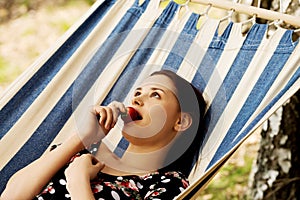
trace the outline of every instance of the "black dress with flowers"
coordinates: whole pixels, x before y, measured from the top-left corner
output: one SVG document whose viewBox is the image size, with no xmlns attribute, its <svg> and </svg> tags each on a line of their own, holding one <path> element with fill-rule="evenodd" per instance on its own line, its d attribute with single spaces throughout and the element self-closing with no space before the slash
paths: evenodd
<svg viewBox="0 0 300 200">
<path fill-rule="evenodd" d="M 96 200 L 124 200 L 128 199 L 133 200 L 148 199 L 163 200 L 172 199 L 175 197 L 188 186 L 188 181 L 182 173 L 174 171 L 166 172 L 162 172 L 158 171 L 142 176 L 133 175 L 125 176 L 115 176 L 99 172 L 96 179 L 91 182 L 91 188 L 93 193 Z M 36 200 L 54 200 L 71 199 L 69 194 L 66 188 L 66 179 L 64 173 L 66 167 L 58 172 L 52 179 L 41 193 L 34 198 Z"/>
</svg>

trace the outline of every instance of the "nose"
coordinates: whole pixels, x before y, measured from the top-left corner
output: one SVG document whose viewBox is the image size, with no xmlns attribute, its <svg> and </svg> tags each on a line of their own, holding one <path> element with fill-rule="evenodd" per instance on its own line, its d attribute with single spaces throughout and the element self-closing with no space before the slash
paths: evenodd
<svg viewBox="0 0 300 200">
<path fill-rule="evenodd" d="M 133 97 L 132 101 L 132 105 L 143 106 L 144 104 L 142 95 L 137 96 Z"/>
</svg>

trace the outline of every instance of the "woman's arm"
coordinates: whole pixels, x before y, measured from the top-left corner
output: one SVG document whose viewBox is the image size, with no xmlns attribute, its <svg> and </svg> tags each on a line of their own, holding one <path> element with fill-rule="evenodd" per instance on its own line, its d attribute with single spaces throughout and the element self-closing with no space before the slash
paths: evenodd
<svg viewBox="0 0 300 200">
<path fill-rule="evenodd" d="M 21 200 L 22 199 L 31 199 L 35 197 L 43 188 L 57 172 L 61 168 L 66 165 L 75 154 L 84 149 L 84 147 L 79 137 L 75 133 L 75 135 L 71 137 L 65 142 L 52 151 L 47 153 L 13 175 L 8 182 L 4 191 L 0 197 L 6 200 L 15 199 Z"/>
<path fill-rule="evenodd" d="M 90 146 L 92 143 L 100 141 L 110 130 L 115 124 L 119 115 L 119 111 L 124 112 L 126 111 L 124 104 L 117 102 L 113 102 L 107 106 L 95 106 L 90 108 L 86 113 L 82 113 L 85 117 L 83 121 L 82 120 L 77 128 L 79 128 L 78 133 L 52 151 L 44 155 L 12 176 L 8 182 L 6 188 L 0 197 L 8 200 L 15 199 L 21 200 L 22 199 L 30 199 L 34 198 L 58 171 L 60 169 L 67 164 L 74 155 L 85 148 Z M 97 115 L 101 116 L 99 120 L 97 119 Z"/>
</svg>

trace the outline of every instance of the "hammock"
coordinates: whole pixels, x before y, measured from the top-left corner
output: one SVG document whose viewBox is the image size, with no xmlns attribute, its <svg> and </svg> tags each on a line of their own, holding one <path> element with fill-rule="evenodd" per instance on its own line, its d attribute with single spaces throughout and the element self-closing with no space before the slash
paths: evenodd
<svg viewBox="0 0 300 200">
<path fill-rule="evenodd" d="M 2 192 L 9 177 L 17 171 L 42 155 L 50 146 L 64 140 L 72 132 L 81 109 L 86 105 L 101 104 L 105 105 L 114 100 L 127 102 L 128 94 L 137 82 L 152 72 L 161 69 L 169 69 L 182 76 L 203 92 L 209 105 L 207 117 L 208 129 L 198 162 L 198 167 L 193 169 L 189 177 L 191 184 L 178 198 L 194 198 L 198 192 L 211 178 L 248 136 L 297 91 L 300 85 L 299 75 L 300 51 L 298 43 L 291 40 L 293 31 L 278 28 L 270 38 L 266 36 L 268 25 L 254 23 L 246 35 L 241 34 L 242 24 L 230 22 L 222 34 L 218 34 L 219 20 L 208 18 L 183 9 L 181 5 L 171 2 L 164 8 L 159 6 L 160 0 L 147 0 L 142 3 L 133 0 L 105 1 L 97 1 L 83 18 L 77 23 L 47 52 L 13 83 L 0 100 L 0 170 L 0 192 Z M 126 150 L 126 141 L 118 134 L 106 140 L 108 147 L 120 158 Z M 198 20 L 202 17 L 206 18 L 201 26 L 197 27 Z"/>
</svg>

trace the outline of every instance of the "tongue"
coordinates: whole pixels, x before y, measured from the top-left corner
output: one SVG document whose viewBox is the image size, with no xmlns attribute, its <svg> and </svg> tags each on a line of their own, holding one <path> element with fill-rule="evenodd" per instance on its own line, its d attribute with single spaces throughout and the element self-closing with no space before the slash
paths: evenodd
<svg viewBox="0 0 300 200">
<path fill-rule="evenodd" d="M 121 115 L 121 119 L 125 122 L 123 123 L 128 123 L 132 121 L 134 121 L 138 119 L 138 115 L 137 111 L 133 108 L 131 107 L 127 107 L 127 111 L 126 113 L 122 113 Z"/>
</svg>

